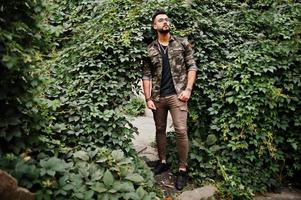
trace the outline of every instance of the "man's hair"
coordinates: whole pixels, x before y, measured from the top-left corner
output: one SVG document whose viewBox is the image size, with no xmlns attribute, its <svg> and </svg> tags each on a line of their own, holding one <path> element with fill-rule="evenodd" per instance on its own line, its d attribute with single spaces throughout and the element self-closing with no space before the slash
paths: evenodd
<svg viewBox="0 0 301 200">
<path fill-rule="evenodd" d="M 166 11 L 162 9 L 157 9 L 154 13 L 152 17 L 152 24 L 153 24 L 155 19 L 157 15 L 164 14 L 168 15 L 167 14 Z"/>
<path fill-rule="evenodd" d="M 153 27 L 154 22 L 157 15 L 164 14 L 168 15 L 167 14 L 166 11 L 162 9 L 158 9 L 153 13 L 152 18 L 151 29 L 155 32 L 156 32 Z"/>
</svg>

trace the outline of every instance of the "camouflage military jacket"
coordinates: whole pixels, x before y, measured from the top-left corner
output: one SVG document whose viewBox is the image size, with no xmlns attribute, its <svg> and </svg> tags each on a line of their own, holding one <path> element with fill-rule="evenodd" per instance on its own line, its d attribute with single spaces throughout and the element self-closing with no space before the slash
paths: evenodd
<svg viewBox="0 0 301 200">
<path fill-rule="evenodd" d="M 172 77 L 176 92 L 179 94 L 186 88 L 187 82 L 187 75 L 188 71 L 192 70 L 197 71 L 198 69 L 196 66 L 195 61 L 193 57 L 193 50 L 190 44 L 186 38 L 182 38 L 173 36 L 171 36 L 168 47 L 168 55 Z M 152 84 L 151 96 L 152 100 L 157 101 L 159 100 L 160 91 L 160 87 L 162 72 L 162 56 L 160 51 L 159 46 L 158 40 L 154 40 L 147 48 L 147 57 L 144 61 L 143 68 L 143 80 L 151 80 Z"/>
</svg>

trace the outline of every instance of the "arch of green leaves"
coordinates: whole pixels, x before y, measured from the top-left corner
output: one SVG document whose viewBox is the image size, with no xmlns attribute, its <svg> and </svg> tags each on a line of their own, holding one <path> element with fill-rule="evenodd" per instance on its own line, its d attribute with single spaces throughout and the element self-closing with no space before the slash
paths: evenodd
<svg viewBox="0 0 301 200">
<path fill-rule="evenodd" d="M 255 192 L 263 192 L 280 186 L 300 175 L 301 123 L 300 105 L 301 91 L 300 66 L 301 4 L 296 1 L 283 0 L 241 1 L 215 0 L 171 1 L 114 0 L 84 1 L 11 1 L 1 6 L 0 25 L 1 78 L 0 83 L 0 167 L 15 176 L 21 185 L 36 193 L 38 199 L 153 199 L 162 195 L 154 186 L 153 175 L 133 149 L 131 141 L 135 130 L 123 113 L 124 106 L 132 96 L 132 85 L 137 86 L 146 45 L 155 37 L 150 29 L 150 17 L 155 8 L 164 7 L 172 19 L 174 34 L 188 37 L 194 47 L 197 64 L 200 69 L 190 106 L 189 124 L 190 150 L 189 160 L 190 176 L 195 184 L 211 183 L 217 185 L 222 199 L 251 199 Z M 170 144 L 170 155 L 168 161 L 175 165 L 175 151 Z M 172 145 L 174 141 L 172 134 L 168 137 Z"/>
</svg>

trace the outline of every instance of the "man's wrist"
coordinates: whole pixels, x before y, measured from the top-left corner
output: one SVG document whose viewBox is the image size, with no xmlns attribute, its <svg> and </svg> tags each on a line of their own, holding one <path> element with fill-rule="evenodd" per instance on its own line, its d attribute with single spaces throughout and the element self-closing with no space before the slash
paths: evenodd
<svg viewBox="0 0 301 200">
<path fill-rule="evenodd" d="M 149 97 L 144 100 L 147 102 L 151 100 L 151 97 Z"/>
<path fill-rule="evenodd" d="M 192 88 L 190 87 L 186 87 L 185 91 L 186 90 L 191 92 L 192 90 Z"/>
</svg>

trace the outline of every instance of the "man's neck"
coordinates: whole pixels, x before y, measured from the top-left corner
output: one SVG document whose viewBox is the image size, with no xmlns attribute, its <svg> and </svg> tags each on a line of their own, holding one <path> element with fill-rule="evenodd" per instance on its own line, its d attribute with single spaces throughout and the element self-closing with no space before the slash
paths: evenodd
<svg viewBox="0 0 301 200">
<path fill-rule="evenodd" d="M 158 41 L 163 45 L 167 46 L 169 43 L 170 37 L 170 33 L 164 33 L 166 34 L 158 33 Z"/>
</svg>

